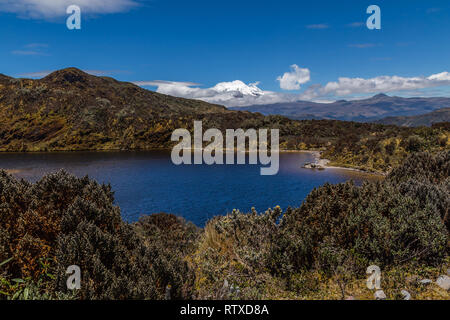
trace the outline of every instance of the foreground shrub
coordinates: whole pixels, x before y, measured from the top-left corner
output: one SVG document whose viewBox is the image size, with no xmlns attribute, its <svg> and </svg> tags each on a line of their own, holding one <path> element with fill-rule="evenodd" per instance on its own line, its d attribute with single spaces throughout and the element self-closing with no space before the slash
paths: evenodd
<svg viewBox="0 0 450 320">
<path fill-rule="evenodd" d="M 190 271 L 186 257 L 194 251 L 197 245 L 197 241 L 200 233 L 200 229 L 191 223 L 187 223 L 184 219 L 173 215 L 163 214 L 156 214 L 142 217 L 135 225 L 136 232 L 144 239 L 144 245 L 151 250 L 151 268 L 154 270 L 156 290 L 161 293 L 170 285 L 171 299 L 191 299 L 194 280 L 193 274 Z"/>
<path fill-rule="evenodd" d="M 59 292 L 66 292 L 67 268 L 71 265 L 78 265 L 82 272 L 82 288 L 78 296 L 83 299 L 164 299 L 166 285 L 173 285 L 172 294 L 174 298 L 188 298 L 189 290 L 185 288 L 184 281 L 190 277 L 184 275 L 188 270 L 183 264 L 183 256 L 191 247 L 196 229 L 182 221 L 178 221 L 179 232 L 178 239 L 190 233 L 191 240 L 189 244 L 167 247 L 164 238 L 153 234 L 158 229 L 160 234 L 167 231 L 170 238 L 173 234 L 163 226 L 174 226 L 173 216 L 159 215 L 158 219 L 148 218 L 139 223 L 137 227 L 125 223 L 121 220 L 120 209 L 113 205 L 114 199 L 110 186 L 101 185 L 86 177 L 79 179 L 63 171 L 45 177 L 35 184 L 19 181 L 2 171 L 0 175 L 0 261 L 10 259 L 9 263 L 2 266 L 2 273 L 8 278 L 28 279 L 35 282 L 41 281 L 43 274 L 51 274 L 41 286 L 42 291 Z"/>
<path fill-rule="evenodd" d="M 197 249 L 192 259 L 192 268 L 195 272 L 196 280 L 195 286 L 196 292 L 196 298 L 205 299 L 219 299 L 230 298 L 253 299 L 261 298 L 267 282 L 271 280 L 270 269 L 273 247 L 276 242 L 278 231 L 277 221 L 283 212 L 278 207 L 273 210 L 269 210 L 262 214 L 258 214 L 254 209 L 249 215 L 236 211 L 224 217 L 217 217 L 208 222 Z"/>
<path fill-rule="evenodd" d="M 414 259 L 424 263 L 433 264 L 441 262 L 445 256 L 448 234 L 439 213 L 434 206 L 421 204 L 418 200 L 402 194 L 388 184 L 378 183 L 368 183 L 359 188 L 351 182 L 335 186 L 328 185 L 313 191 L 299 209 L 288 210 L 282 221 L 282 238 L 279 251 L 288 252 L 290 256 L 286 263 L 295 269 L 316 267 L 325 270 L 332 270 L 349 259 L 353 260 L 356 269 L 362 272 L 369 264 L 377 264 L 383 266 L 402 263 Z"/>
<path fill-rule="evenodd" d="M 388 177 L 388 181 L 398 186 L 400 193 L 410 196 L 412 198 L 417 199 L 420 203 L 429 205 L 439 212 L 441 217 L 445 224 L 448 232 L 450 232 L 450 218 L 449 214 L 450 202 L 450 151 L 439 153 L 435 155 L 431 155 L 427 153 L 420 153 L 410 157 L 400 166 L 394 169 Z"/>
</svg>

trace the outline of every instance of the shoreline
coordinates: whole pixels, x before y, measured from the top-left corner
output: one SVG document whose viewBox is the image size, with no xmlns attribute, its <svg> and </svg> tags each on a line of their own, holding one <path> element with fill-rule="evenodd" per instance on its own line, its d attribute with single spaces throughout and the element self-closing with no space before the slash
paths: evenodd
<svg viewBox="0 0 450 320">
<path fill-rule="evenodd" d="M 388 173 L 374 172 L 356 168 L 336 166 L 332 166 L 328 165 L 331 161 L 329 159 L 325 159 L 321 157 L 323 151 L 313 150 L 291 150 L 283 149 L 278 151 L 281 153 L 306 153 L 310 154 L 314 156 L 314 162 L 310 163 L 305 163 L 301 168 L 312 169 L 316 169 L 320 170 L 329 169 L 346 170 L 358 172 L 373 175 L 381 176 L 385 177 Z M 6 151 L 0 151 L 0 154 L 5 154 L 20 153 L 24 154 L 28 153 L 32 154 L 41 153 L 84 153 L 111 152 L 137 152 L 160 151 L 171 151 L 171 148 L 155 148 L 151 149 L 125 150 L 116 150 L 112 149 L 106 150 L 79 150 L 65 151 L 61 150 L 49 151 L 30 151 L 22 152 L 12 151 L 14 152 Z M 25 170 L 21 169 L 0 169 L 3 170 L 10 174 L 16 174 Z M 232 150 L 224 149 L 224 152 L 228 152 Z M 196 151 L 194 148 L 192 151 Z"/>
<path fill-rule="evenodd" d="M 0 168 L 0 170 L 2 170 L 9 174 L 15 174 L 20 173 L 24 171 L 23 169 L 4 169 Z"/>
<path fill-rule="evenodd" d="M 331 161 L 332 160 L 322 158 L 321 155 L 322 155 L 322 151 L 307 150 L 301 150 L 298 152 L 303 152 L 312 154 L 315 158 L 313 163 L 307 163 L 303 165 L 303 168 L 310 169 L 324 170 L 325 169 L 332 169 L 345 170 L 357 172 L 384 177 L 387 176 L 387 173 L 367 171 L 362 169 L 348 167 L 332 166 L 328 165 Z"/>
</svg>

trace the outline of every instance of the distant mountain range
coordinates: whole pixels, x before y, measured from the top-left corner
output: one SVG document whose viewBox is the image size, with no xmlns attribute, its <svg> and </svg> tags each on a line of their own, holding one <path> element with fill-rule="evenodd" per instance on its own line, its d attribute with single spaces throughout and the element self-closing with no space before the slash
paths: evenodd
<svg viewBox="0 0 450 320">
<path fill-rule="evenodd" d="M 384 94 L 379 94 L 368 99 L 347 101 L 343 100 L 337 101 L 333 103 L 318 103 L 305 101 L 301 101 L 290 103 L 282 103 L 231 108 L 235 110 L 258 112 L 264 115 L 282 115 L 297 120 L 320 119 L 328 119 L 352 121 L 363 122 L 373 122 L 388 117 L 413 116 L 425 114 L 440 109 L 450 107 L 450 98 L 405 98 L 393 96 L 388 96 Z"/>
<path fill-rule="evenodd" d="M 450 108 L 443 108 L 423 115 L 402 117 L 389 117 L 376 121 L 377 123 L 389 125 L 394 125 L 408 127 L 431 126 L 436 123 L 445 122 L 450 122 Z"/>
</svg>

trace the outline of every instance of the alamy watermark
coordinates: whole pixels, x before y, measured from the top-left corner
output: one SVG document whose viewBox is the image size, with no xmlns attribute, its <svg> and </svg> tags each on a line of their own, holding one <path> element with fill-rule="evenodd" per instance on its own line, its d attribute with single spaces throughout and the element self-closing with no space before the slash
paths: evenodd
<svg viewBox="0 0 450 320">
<path fill-rule="evenodd" d="M 380 30 L 381 28 L 381 10 L 379 6 L 375 5 L 370 5 L 367 9 L 367 14 L 371 14 L 366 23 L 368 29 L 371 30 L 375 30 L 373 29 Z"/>
<path fill-rule="evenodd" d="M 177 165 L 204 164 L 211 165 L 215 164 L 222 165 L 245 164 L 248 157 L 248 164 L 255 165 L 260 164 L 267 167 L 263 167 L 259 170 L 261 175 L 276 175 L 279 170 L 279 129 L 270 129 L 270 145 L 268 141 L 269 137 L 269 129 L 248 129 L 244 131 L 243 129 L 227 129 L 224 135 L 220 130 L 214 128 L 206 130 L 203 134 L 203 126 L 202 121 L 194 121 L 194 135 L 193 140 L 190 132 L 186 129 L 176 129 L 172 134 L 171 140 L 175 142 L 179 142 L 172 150 L 171 158 L 173 163 Z M 210 143 L 204 148 L 204 142 Z M 248 150 L 246 147 L 248 141 Z M 235 154 L 237 158 L 235 162 Z"/>
<path fill-rule="evenodd" d="M 373 289 L 380 290 L 381 288 L 381 268 L 375 265 L 372 265 L 367 268 L 366 273 L 370 275 L 366 281 L 367 288 L 371 290 L 375 290 Z"/>
<path fill-rule="evenodd" d="M 67 7 L 66 13 L 70 15 L 67 19 L 66 21 L 66 25 L 69 30 L 80 30 L 81 28 L 81 9 L 79 6 L 75 5 L 69 5 L 71 6 Z"/>
<path fill-rule="evenodd" d="M 69 275 L 68 280 L 67 278 L 66 285 L 68 290 L 80 290 L 81 288 L 81 270 L 79 266 L 75 265 L 72 265 L 68 267 L 66 271 L 66 275 Z"/>
<path fill-rule="evenodd" d="M 81 8 L 77 5 L 71 5 L 67 7 L 66 12 L 69 16 L 66 21 L 66 25 L 69 30 L 81 30 Z M 366 13 L 371 15 L 367 20 L 366 25 L 369 30 L 381 30 L 381 8 L 377 5 L 371 5 L 367 8 Z"/>
</svg>

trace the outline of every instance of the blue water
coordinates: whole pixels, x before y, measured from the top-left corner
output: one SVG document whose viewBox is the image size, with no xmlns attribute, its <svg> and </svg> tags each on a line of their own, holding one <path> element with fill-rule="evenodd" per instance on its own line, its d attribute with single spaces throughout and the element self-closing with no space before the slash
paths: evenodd
<svg viewBox="0 0 450 320">
<path fill-rule="evenodd" d="M 124 220 L 131 222 L 135 221 L 142 215 L 163 212 L 171 213 L 182 216 L 200 226 L 215 215 L 223 215 L 235 209 L 247 212 L 254 206 L 259 212 L 278 205 L 284 210 L 289 206 L 299 206 L 311 190 L 327 182 L 338 183 L 351 179 L 358 183 L 375 177 L 357 172 L 338 169 L 328 169 L 321 171 L 301 168 L 302 164 L 313 161 L 313 156 L 308 153 L 280 153 L 280 172 L 274 176 L 260 176 L 260 165 L 188 165 L 176 166 L 172 164 L 169 151 L 150 151 L 148 152 L 88 152 L 66 153 L 35 153 L 31 154 L 9 153 L 0 153 L 0 168 L 20 170 L 13 175 L 31 181 L 35 181 L 46 174 L 63 168 L 78 176 L 88 175 L 100 182 L 110 183 L 115 193 L 116 204 L 120 206 Z"/>
</svg>

